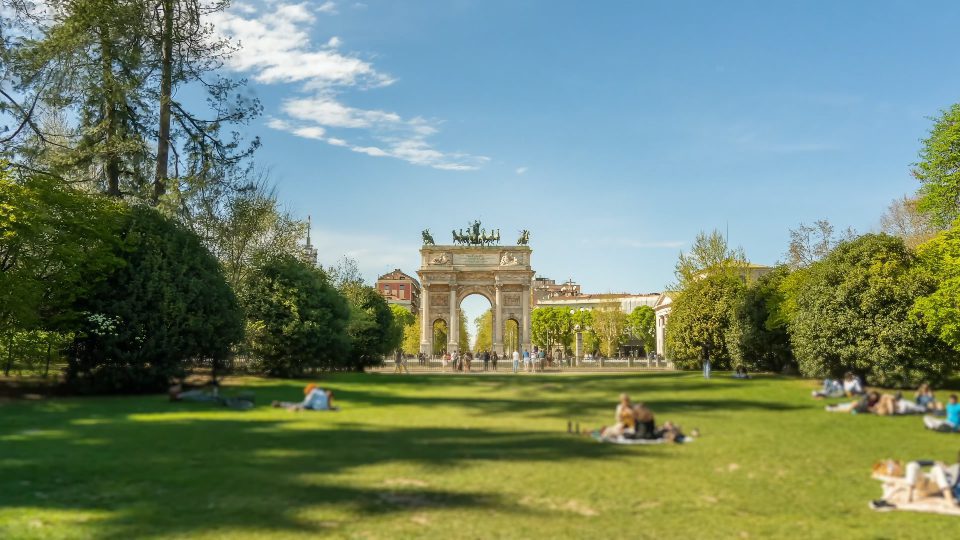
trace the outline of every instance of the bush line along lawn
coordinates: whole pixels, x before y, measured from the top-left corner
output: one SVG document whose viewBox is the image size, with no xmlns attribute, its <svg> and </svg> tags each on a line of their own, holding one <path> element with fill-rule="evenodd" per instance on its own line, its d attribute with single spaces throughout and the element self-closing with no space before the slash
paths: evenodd
<svg viewBox="0 0 960 540">
<path fill-rule="evenodd" d="M 321 384 L 333 388 L 343 411 L 294 413 L 269 407 L 271 399 L 298 400 L 304 381 L 236 378 L 225 391 L 254 390 L 259 406 L 241 413 L 197 403 L 169 403 L 164 396 L 76 398 L 8 403 L 0 406 L 0 538 L 408 538 L 601 538 L 870 538 L 939 537 L 958 526 L 953 517 L 896 512 L 877 514 L 866 503 L 880 494 L 879 483 L 869 478 L 871 463 L 885 457 L 953 460 L 960 445 L 960 436 L 927 432 L 918 417 L 881 417 L 825 413 L 822 402 L 810 399 L 813 381 L 767 376 L 739 382 L 722 373 L 707 382 L 696 373 L 670 373 L 466 376 L 349 374 L 333 376 Z M 620 391 L 651 404 L 659 422 L 669 419 L 704 433 L 694 444 L 633 447 L 603 445 L 565 433 L 568 418 L 590 428 L 609 423 Z"/>
</svg>

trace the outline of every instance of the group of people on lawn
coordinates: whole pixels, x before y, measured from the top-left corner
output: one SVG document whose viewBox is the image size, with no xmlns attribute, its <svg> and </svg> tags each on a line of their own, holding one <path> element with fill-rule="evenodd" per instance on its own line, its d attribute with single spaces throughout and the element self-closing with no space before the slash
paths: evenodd
<svg viewBox="0 0 960 540">
<path fill-rule="evenodd" d="M 634 439 L 655 440 L 660 439 L 669 442 L 684 442 L 687 437 L 676 424 L 670 421 L 665 421 L 661 426 L 657 427 L 654 413 L 643 402 L 633 403 L 628 394 L 620 394 L 620 399 L 615 411 L 615 424 L 603 427 L 599 431 L 599 436 L 603 439 Z M 690 436 L 695 437 L 699 434 L 695 429 Z"/>
<path fill-rule="evenodd" d="M 861 379 L 849 371 L 842 380 L 828 379 L 824 381 L 822 389 L 812 392 L 815 398 L 854 398 L 850 401 L 824 407 L 828 412 L 845 412 L 853 414 L 873 414 L 882 416 L 922 414 L 925 427 L 932 430 L 944 432 L 960 432 L 960 405 L 956 394 L 951 394 L 946 404 L 937 400 L 930 385 L 924 382 L 916 389 L 912 400 L 900 393 L 884 393 L 866 389 Z M 960 456 L 958 462 L 952 465 L 930 460 L 911 461 L 904 466 L 892 461 L 883 462 L 885 471 L 874 470 L 875 476 L 886 481 L 884 498 L 871 502 L 871 507 L 878 510 L 891 509 L 899 505 L 929 506 L 923 510 L 934 511 L 942 504 L 955 511 L 960 493 Z M 923 467 L 931 467 L 928 473 L 922 474 Z"/>
<path fill-rule="evenodd" d="M 866 390 L 860 378 L 849 371 L 841 381 L 825 379 L 822 390 L 812 392 L 815 398 L 835 397 L 852 397 L 852 401 L 826 406 L 828 412 L 843 412 L 855 414 L 875 414 L 881 416 L 924 414 L 924 425 L 929 429 L 940 431 L 960 431 L 960 405 L 956 394 L 951 394 L 946 405 L 938 401 L 928 383 L 921 384 L 915 392 L 913 399 L 909 399 L 900 392 L 893 394 Z"/>
</svg>

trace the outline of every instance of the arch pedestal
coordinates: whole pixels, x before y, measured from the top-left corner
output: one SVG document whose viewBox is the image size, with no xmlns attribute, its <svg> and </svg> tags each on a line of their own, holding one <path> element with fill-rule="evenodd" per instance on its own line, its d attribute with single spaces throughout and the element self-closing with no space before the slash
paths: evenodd
<svg viewBox="0 0 960 540">
<path fill-rule="evenodd" d="M 493 349 L 502 356 L 513 352 L 504 350 L 503 338 L 506 321 L 512 319 L 518 323 L 520 350 L 531 350 L 530 333 L 531 290 L 534 273 L 530 266 L 532 250 L 527 246 L 471 246 L 432 245 L 421 248 L 421 268 L 417 271 L 421 284 L 421 352 L 430 356 L 433 351 L 433 323 L 438 320 L 444 320 L 448 328 L 448 342 L 445 349 L 449 352 L 459 351 L 459 307 L 462 300 L 472 294 L 480 294 L 490 302 L 493 315 Z"/>
</svg>

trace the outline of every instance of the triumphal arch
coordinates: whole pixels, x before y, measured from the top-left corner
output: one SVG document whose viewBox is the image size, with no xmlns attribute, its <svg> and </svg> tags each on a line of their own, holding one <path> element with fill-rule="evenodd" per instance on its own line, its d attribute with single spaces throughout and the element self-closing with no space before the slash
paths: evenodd
<svg viewBox="0 0 960 540">
<path fill-rule="evenodd" d="M 490 302 L 493 315 L 493 348 L 500 355 L 513 353 L 504 349 L 504 331 L 507 321 L 512 320 L 518 324 L 518 336 L 521 349 L 530 350 L 531 304 L 531 287 L 534 274 L 530 264 L 532 251 L 528 244 L 530 232 L 522 231 L 516 245 L 501 246 L 499 230 L 485 231 L 476 220 L 467 226 L 467 230 L 453 231 L 453 244 L 436 246 L 428 229 L 422 232 L 424 244 L 420 251 L 421 265 L 417 273 L 421 283 L 421 352 L 430 356 L 434 350 L 434 324 L 440 320 L 445 321 L 448 331 L 446 350 L 452 352 L 459 350 L 459 311 L 462 300 L 472 294 L 480 294 Z"/>
</svg>

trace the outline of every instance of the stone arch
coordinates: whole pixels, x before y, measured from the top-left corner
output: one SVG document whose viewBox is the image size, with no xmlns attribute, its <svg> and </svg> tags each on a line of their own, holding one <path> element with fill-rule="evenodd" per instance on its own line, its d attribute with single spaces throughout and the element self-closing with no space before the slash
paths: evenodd
<svg viewBox="0 0 960 540">
<path fill-rule="evenodd" d="M 503 354 L 503 330 L 507 317 L 513 317 L 518 322 L 520 347 L 529 349 L 530 331 L 531 290 L 534 273 L 530 265 L 532 251 L 529 246 L 492 246 L 426 245 L 421 248 L 421 266 L 418 272 L 421 283 L 421 321 L 434 321 L 442 317 L 449 325 L 447 352 L 459 351 L 459 325 L 450 323 L 459 320 L 460 304 L 467 296 L 478 294 L 487 299 L 493 312 L 494 330 L 493 340 L 496 353 Z M 424 323 L 421 336 L 421 352 L 429 354 L 433 349 L 433 336 Z"/>
</svg>

